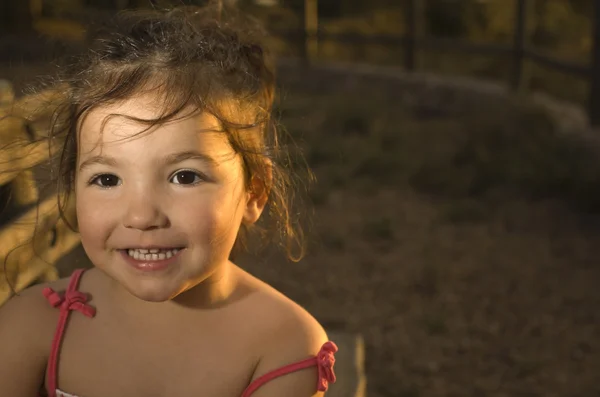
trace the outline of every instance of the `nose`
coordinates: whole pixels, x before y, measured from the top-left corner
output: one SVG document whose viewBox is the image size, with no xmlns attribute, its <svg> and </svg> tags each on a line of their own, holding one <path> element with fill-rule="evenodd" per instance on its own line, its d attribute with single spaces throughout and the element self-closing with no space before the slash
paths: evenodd
<svg viewBox="0 0 600 397">
<path fill-rule="evenodd" d="M 157 195 L 149 194 L 139 194 L 129 200 L 123 220 L 123 223 L 126 228 L 142 230 L 142 231 L 162 228 L 169 226 L 169 221 L 167 216 L 160 208 Z"/>
</svg>

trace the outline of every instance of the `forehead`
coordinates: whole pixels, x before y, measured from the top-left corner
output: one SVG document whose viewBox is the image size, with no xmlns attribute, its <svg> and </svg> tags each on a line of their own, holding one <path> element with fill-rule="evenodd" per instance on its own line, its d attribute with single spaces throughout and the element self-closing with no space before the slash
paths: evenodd
<svg viewBox="0 0 600 397">
<path fill-rule="evenodd" d="M 78 143 L 80 155 L 93 154 L 103 150 L 113 150 L 143 146 L 145 150 L 162 149 L 173 146 L 189 149 L 193 146 L 197 148 L 222 150 L 230 148 L 226 134 L 222 133 L 219 121 L 212 114 L 205 112 L 187 117 L 177 118 L 161 124 L 142 123 L 134 119 L 152 120 L 160 117 L 163 110 L 159 99 L 150 95 L 136 97 L 117 103 L 99 107 L 92 110 L 83 117 L 78 130 Z M 187 109 L 182 112 L 184 116 L 192 113 Z"/>
</svg>

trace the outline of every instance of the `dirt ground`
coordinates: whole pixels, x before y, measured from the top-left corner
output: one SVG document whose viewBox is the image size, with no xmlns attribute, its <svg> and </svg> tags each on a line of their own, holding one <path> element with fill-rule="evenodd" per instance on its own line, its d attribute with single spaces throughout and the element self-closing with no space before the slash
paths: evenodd
<svg viewBox="0 0 600 397">
<path fill-rule="evenodd" d="M 306 87 L 299 76 L 287 81 L 280 110 L 282 123 L 303 148 L 319 182 L 311 197 L 315 212 L 309 255 L 299 263 L 290 263 L 276 253 L 242 261 L 240 265 L 271 284 L 311 311 L 327 327 L 362 333 L 366 342 L 366 366 L 369 397 L 465 396 L 589 397 L 600 395 L 600 287 L 600 267 L 597 261 L 600 239 L 600 221 L 596 212 L 573 205 L 571 196 L 540 193 L 533 197 L 521 188 L 515 190 L 507 176 L 491 181 L 498 173 L 490 172 L 484 194 L 455 192 L 468 173 L 479 172 L 481 165 L 447 175 L 448 164 L 440 163 L 452 134 L 467 135 L 461 120 L 425 120 L 413 117 L 407 109 L 399 109 L 392 97 L 372 94 L 386 87 L 364 87 L 357 80 L 351 93 L 326 84 Z M 80 248 L 57 264 L 64 273 L 87 263 Z M 453 193 L 431 189 L 432 174 L 453 185 Z M 519 140 L 507 149 L 518 151 Z M 555 157 L 553 162 L 572 161 Z M 502 169 L 510 168 L 512 163 L 505 162 Z M 579 189 L 577 194 L 585 196 L 587 191 Z M 440 166 L 431 171 L 432 162 Z M 509 157 L 518 163 L 524 159 Z"/>
</svg>

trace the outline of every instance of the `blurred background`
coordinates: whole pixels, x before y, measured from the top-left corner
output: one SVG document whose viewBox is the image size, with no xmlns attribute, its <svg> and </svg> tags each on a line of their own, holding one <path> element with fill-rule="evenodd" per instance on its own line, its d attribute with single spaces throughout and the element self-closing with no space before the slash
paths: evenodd
<svg viewBox="0 0 600 397">
<path fill-rule="evenodd" d="M 600 267 L 597 260 L 600 238 L 600 161 L 597 126 L 600 122 L 600 42 L 596 21 L 600 21 L 600 2 L 583 0 L 229 0 L 264 23 L 272 35 L 268 43 L 279 59 L 276 115 L 304 152 L 319 181 L 309 194 L 315 212 L 309 256 L 299 263 L 288 263 L 275 252 L 243 259 L 240 264 L 311 311 L 328 329 L 363 336 L 365 357 L 353 357 L 355 370 L 366 374 L 368 397 L 475 396 L 600 396 Z M 57 217 L 53 187 L 43 183 L 50 173 L 44 165 L 47 148 L 30 144 L 25 154 L 18 143 L 44 136 L 45 123 L 31 124 L 25 118 L 3 117 L 0 121 L 0 206 L 0 256 L 6 260 L 0 279 L 0 305 L 11 295 L 7 281 L 19 290 L 37 282 L 68 276 L 74 268 L 90 266 L 76 236 Z M 84 50 L 86 28 L 104 22 L 119 9 L 205 3 L 201 1 L 100 0 L 0 0 L 0 112 L 5 116 L 15 109 L 25 114 L 40 103 L 40 93 L 31 93 L 26 87 L 57 67 L 55 59 Z M 33 244 L 23 245 L 33 234 L 34 225 L 39 232 Z M 366 395 L 358 386 L 351 396 Z"/>
</svg>

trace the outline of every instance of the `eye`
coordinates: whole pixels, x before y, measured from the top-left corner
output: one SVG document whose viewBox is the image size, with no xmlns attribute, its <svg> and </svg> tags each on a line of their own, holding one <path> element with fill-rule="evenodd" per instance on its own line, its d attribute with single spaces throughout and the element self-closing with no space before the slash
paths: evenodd
<svg viewBox="0 0 600 397">
<path fill-rule="evenodd" d="M 120 179 L 116 176 L 112 174 L 102 174 L 94 177 L 90 182 L 90 184 L 94 184 L 104 188 L 114 187 L 120 185 L 121 183 Z"/>
<path fill-rule="evenodd" d="M 197 172 L 186 170 L 180 171 L 174 174 L 170 181 L 175 184 L 188 185 L 194 185 L 202 181 L 203 179 Z"/>
</svg>

